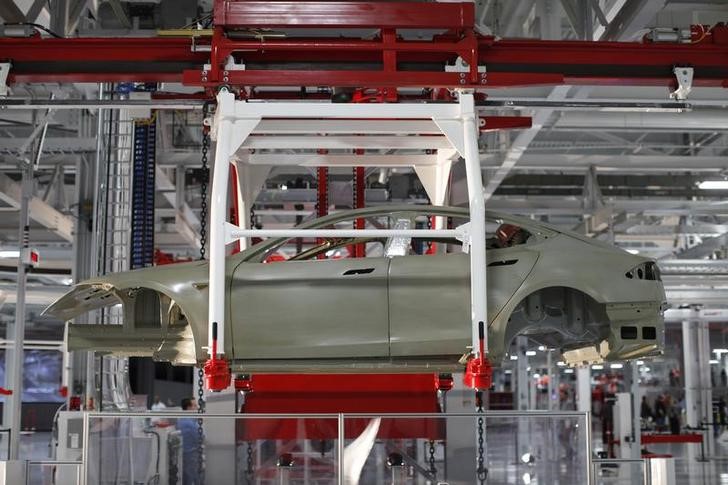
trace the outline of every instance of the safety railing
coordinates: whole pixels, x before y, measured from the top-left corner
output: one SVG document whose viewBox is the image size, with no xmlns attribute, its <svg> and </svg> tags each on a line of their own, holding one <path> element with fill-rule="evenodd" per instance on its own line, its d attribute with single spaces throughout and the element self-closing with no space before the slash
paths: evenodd
<svg viewBox="0 0 728 485">
<path fill-rule="evenodd" d="M 301 414 L 297 415 L 251 414 L 135 413 L 86 413 L 84 417 L 83 484 L 113 481 L 167 484 L 203 477 L 202 483 L 401 483 L 404 479 L 419 482 L 486 483 L 552 483 L 580 485 L 592 483 L 589 414 L 577 412 L 528 412 L 490 411 L 486 413 L 440 414 Z M 197 418 L 202 419 L 203 435 L 201 444 L 197 427 Z M 202 448 L 205 465 L 201 470 L 198 457 Z"/>
<path fill-rule="evenodd" d="M 76 461 L 52 460 L 29 460 L 25 462 L 25 485 L 73 485 L 82 484 L 83 463 Z"/>
<path fill-rule="evenodd" d="M 592 463 L 593 485 L 621 484 L 630 485 L 647 485 L 651 484 L 650 470 L 648 461 L 644 459 L 592 459 Z M 639 481 L 636 480 L 639 475 Z"/>
</svg>

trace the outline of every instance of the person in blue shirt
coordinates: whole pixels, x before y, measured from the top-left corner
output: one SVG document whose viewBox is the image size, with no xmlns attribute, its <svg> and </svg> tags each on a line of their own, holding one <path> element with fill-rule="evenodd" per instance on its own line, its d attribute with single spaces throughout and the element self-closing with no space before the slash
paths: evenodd
<svg viewBox="0 0 728 485">
<path fill-rule="evenodd" d="M 202 478 L 200 473 L 201 453 L 202 445 L 204 441 L 204 436 L 199 434 L 199 425 L 196 418 L 179 418 L 176 427 L 181 432 L 182 440 L 183 462 L 183 485 L 202 485 Z M 196 401 L 190 398 L 184 398 L 181 402 L 181 407 L 183 411 L 196 411 L 198 408 Z"/>
</svg>

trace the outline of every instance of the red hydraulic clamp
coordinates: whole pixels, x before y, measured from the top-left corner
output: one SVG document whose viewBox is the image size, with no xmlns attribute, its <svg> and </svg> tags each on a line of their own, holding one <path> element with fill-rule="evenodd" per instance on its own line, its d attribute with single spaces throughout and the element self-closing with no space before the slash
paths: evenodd
<svg viewBox="0 0 728 485">
<path fill-rule="evenodd" d="M 228 388 L 231 382 L 231 375 L 228 363 L 225 359 L 218 358 L 217 349 L 217 322 L 213 322 L 213 327 L 211 358 L 206 362 L 204 366 L 205 382 L 208 389 L 214 392 L 219 392 Z"/>
<path fill-rule="evenodd" d="M 469 387 L 478 390 L 486 390 L 490 388 L 492 384 L 492 368 L 485 354 L 485 334 L 484 321 L 479 322 L 479 350 L 478 355 L 470 358 L 466 365 L 466 370 L 463 377 L 464 384 Z"/>
</svg>

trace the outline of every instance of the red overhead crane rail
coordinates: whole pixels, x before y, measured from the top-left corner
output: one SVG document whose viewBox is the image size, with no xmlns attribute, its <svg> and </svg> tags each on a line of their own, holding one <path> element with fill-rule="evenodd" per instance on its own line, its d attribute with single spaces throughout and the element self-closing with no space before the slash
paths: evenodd
<svg viewBox="0 0 728 485">
<path fill-rule="evenodd" d="M 475 33 L 473 3 L 363 2 L 315 2 L 216 0 L 214 8 L 214 28 L 212 37 L 88 38 L 0 38 L 0 62 L 9 61 L 13 65 L 7 82 L 153 82 L 174 81 L 213 89 L 222 86 L 302 86 L 354 88 L 399 88 L 488 88 L 512 86 L 573 84 L 654 85 L 674 86 L 673 67 L 693 67 L 693 86 L 728 86 L 728 28 L 721 23 L 709 30 L 697 25 L 692 43 L 551 41 L 498 39 Z M 407 38 L 407 29 L 431 29 L 441 32 L 426 41 Z M 338 35 L 313 37 L 295 32 L 302 28 L 328 29 Z M 372 38 L 357 37 L 350 29 L 373 28 L 379 33 Z"/>
</svg>

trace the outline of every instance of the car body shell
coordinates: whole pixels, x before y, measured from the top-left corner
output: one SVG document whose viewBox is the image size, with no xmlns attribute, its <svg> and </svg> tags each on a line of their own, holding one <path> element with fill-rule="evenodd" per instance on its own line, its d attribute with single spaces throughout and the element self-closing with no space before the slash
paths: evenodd
<svg viewBox="0 0 728 485">
<path fill-rule="evenodd" d="M 255 372 L 400 372 L 447 371 L 462 369 L 462 356 L 468 353 L 471 340 L 469 255 L 461 252 L 389 257 L 289 261 L 266 264 L 264 258 L 285 240 L 269 239 L 226 259 L 226 289 L 225 354 L 235 370 Z M 496 366 L 504 359 L 516 334 L 525 334 L 559 347 L 570 364 L 641 357 L 661 352 L 664 339 L 662 316 L 665 294 L 659 278 L 645 279 L 625 276 L 640 265 L 655 264 L 649 259 L 633 255 L 609 245 L 532 220 L 489 212 L 486 219 L 519 226 L 531 235 L 524 244 L 487 250 L 487 276 L 488 356 Z M 196 365 L 207 359 L 208 264 L 203 260 L 111 274 L 81 282 L 45 311 L 66 321 L 86 312 L 122 303 L 123 325 L 69 325 L 68 342 L 70 350 L 90 350 L 122 356 L 147 356 L 181 365 Z M 466 209 L 409 205 L 361 209 L 331 215 L 302 224 L 301 229 L 329 226 L 343 220 L 394 214 L 426 214 L 468 220 Z"/>
</svg>

